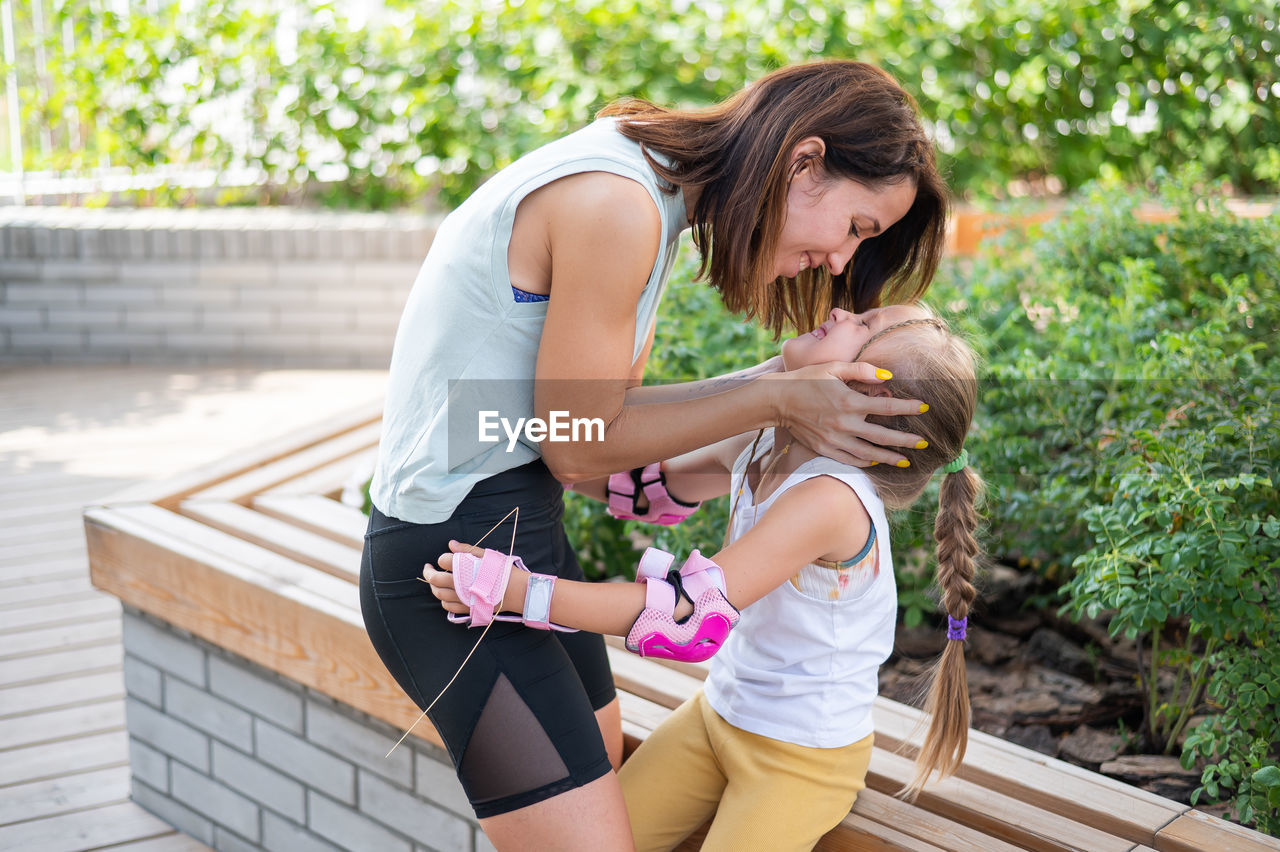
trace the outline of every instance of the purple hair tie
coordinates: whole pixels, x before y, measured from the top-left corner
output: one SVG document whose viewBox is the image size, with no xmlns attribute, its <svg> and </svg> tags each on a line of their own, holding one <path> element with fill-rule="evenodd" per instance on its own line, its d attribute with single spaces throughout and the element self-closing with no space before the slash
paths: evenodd
<svg viewBox="0 0 1280 852">
<path fill-rule="evenodd" d="M 954 618 L 948 614 L 947 619 L 948 623 L 947 636 L 948 640 L 962 641 L 966 640 L 967 616 L 959 619 Z"/>
</svg>

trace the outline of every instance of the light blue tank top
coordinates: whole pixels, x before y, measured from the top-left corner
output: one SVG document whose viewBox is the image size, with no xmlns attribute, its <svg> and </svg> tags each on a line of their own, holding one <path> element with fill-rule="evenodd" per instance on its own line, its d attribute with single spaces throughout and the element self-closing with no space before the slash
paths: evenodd
<svg viewBox="0 0 1280 852">
<path fill-rule="evenodd" d="M 395 338 L 378 457 L 371 489 L 372 502 L 385 515 L 417 523 L 436 523 L 448 518 L 474 484 L 493 474 L 528 463 L 540 455 L 538 444 L 521 438 L 512 445 L 499 421 L 533 417 L 533 382 L 538 348 L 548 301 L 515 302 L 506 261 L 517 206 L 527 194 L 563 176 L 590 171 L 610 172 L 635 180 L 647 189 L 660 214 L 663 236 L 656 261 L 636 307 L 633 359 L 638 357 L 647 341 L 686 220 L 683 192 L 668 194 L 636 144 L 618 132 L 615 119 L 603 119 L 519 159 L 485 183 L 442 222 L 411 291 Z"/>
</svg>

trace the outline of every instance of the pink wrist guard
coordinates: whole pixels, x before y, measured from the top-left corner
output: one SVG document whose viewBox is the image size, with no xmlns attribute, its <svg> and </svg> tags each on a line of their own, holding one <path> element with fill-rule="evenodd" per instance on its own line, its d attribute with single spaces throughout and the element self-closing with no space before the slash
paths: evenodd
<svg viewBox="0 0 1280 852">
<path fill-rule="evenodd" d="M 519 556 L 511 556 L 487 548 L 481 558 L 467 553 L 454 553 L 453 558 L 454 587 L 460 599 L 471 609 L 469 615 L 447 614 L 450 622 L 467 624 L 472 627 L 482 627 L 493 621 L 517 622 L 539 629 L 551 629 L 563 632 L 578 632 L 572 628 L 550 623 L 547 617 L 556 576 L 529 572 Z M 513 566 L 530 574 L 522 615 L 497 615 L 494 610 L 501 605 Z"/>
<path fill-rule="evenodd" d="M 665 478 L 658 462 L 643 467 L 611 475 L 606 488 L 609 514 L 620 520 L 636 520 L 664 525 L 677 525 L 699 508 L 700 503 L 686 503 L 675 498 L 667 489 Z M 647 502 L 647 509 L 641 512 L 639 508 L 642 495 Z"/>
<path fill-rule="evenodd" d="M 718 651 L 739 619 L 739 612 L 726 600 L 724 574 L 718 565 L 694 550 L 678 572 L 669 570 L 674 558 L 671 554 L 651 547 L 646 550 L 637 571 L 637 582 L 646 583 L 646 605 L 626 637 L 626 648 L 641 656 L 695 662 L 707 660 Z M 674 613 L 678 597 L 683 592 L 694 604 L 694 613 L 679 623 L 674 620 Z"/>
</svg>

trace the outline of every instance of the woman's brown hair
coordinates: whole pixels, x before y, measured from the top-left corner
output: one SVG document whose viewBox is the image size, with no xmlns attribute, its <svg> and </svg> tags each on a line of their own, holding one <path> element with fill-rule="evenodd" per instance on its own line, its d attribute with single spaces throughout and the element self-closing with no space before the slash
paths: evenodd
<svg viewBox="0 0 1280 852">
<path fill-rule="evenodd" d="M 977 397 L 976 359 L 970 347 L 939 318 L 909 320 L 884 329 L 865 343 L 858 359 L 880 338 L 901 330 L 911 330 L 874 354 L 874 364 L 890 369 L 895 377 L 881 385 L 895 396 L 927 402 L 930 410 L 920 415 L 867 418 L 888 427 L 919 434 L 929 442 L 927 448 L 904 450 L 911 466 L 876 465 L 866 469 L 887 507 L 906 508 L 919 497 L 935 472 L 959 457 L 975 413 Z M 984 487 L 981 479 L 968 464 L 953 472 L 944 473 L 939 489 L 939 504 L 934 529 L 937 562 L 936 579 L 941 595 L 941 607 L 951 619 L 967 619 L 977 594 L 973 581 L 979 550 L 976 534 L 979 518 L 976 507 Z M 949 639 L 934 670 L 926 708 L 931 720 L 917 759 L 915 777 L 900 793 L 913 799 L 935 770 L 943 777 L 954 773 L 962 761 L 967 745 L 970 710 L 963 640 Z"/>
<path fill-rule="evenodd" d="M 936 166 L 934 149 L 921 124 L 915 101 L 886 71 L 864 62 L 833 60 L 784 67 L 769 74 L 719 104 L 702 109 L 676 110 L 633 99 L 604 108 L 600 116 L 619 116 L 621 133 L 641 143 L 655 172 L 674 187 L 700 190 L 692 217 L 693 239 L 702 257 L 699 276 L 706 275 L 729 309 L 758 320 L 777 335 L 788 325 L 805 332 L 814 328 L 833 306 L 859 312 L 878 305 L 884 295 L 890 303 L 914 300 L 929 287 L 943 251 L 948 194 Z M 822 173 L 829 178 L 850 178 L 874 189 L 907 180 L 915 184 L 916 198 L 904 217 L 881 234 L 863 241 L 841 274 L 833 276 L 824 268 L 807 269 L 794 279 L 771 279 L 775 248 L 786 216 L 787 189 L 798 164 L 790 161 L 794 146 L 809 136 L 823 139 Z"/>
</svg>

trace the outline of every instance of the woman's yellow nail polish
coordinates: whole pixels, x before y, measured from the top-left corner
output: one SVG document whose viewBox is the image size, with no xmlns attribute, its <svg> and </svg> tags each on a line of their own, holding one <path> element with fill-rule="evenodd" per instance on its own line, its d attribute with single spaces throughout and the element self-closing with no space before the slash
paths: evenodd
<svg viewBox="0 0 1280 852">
<path fill-rule="evenodd" d="M 881 368 L 877 368 L 875 373 L 877 378 L 884 380 L 888 380 L 893 378 L 893 374 L 888 370 Z"/>
<path fill-rule="evenodd" d="M 910 461 L 906 459 L 902 459 L 896 462 L 896 466 L 901 468 L 905 468 L 910 466 Z"/>
<path fill-rule="evenodd" d="M 925 403 L 921 403 L 919 413 L 926 413 L 929 409 L 929 405 Z"/>
<path fill-rule="evenodd" d="M 877 461 L 872 461 L 870 464 L 870 466 L 874 466 L 879 464 L 879 462 Z"/>
<path fill-rule="evenodd" d="M 916 443 L 915 448 L 918 449 L 926 449 L 929 445 L 926 440 L 921 440 Z"/>
</svg>

